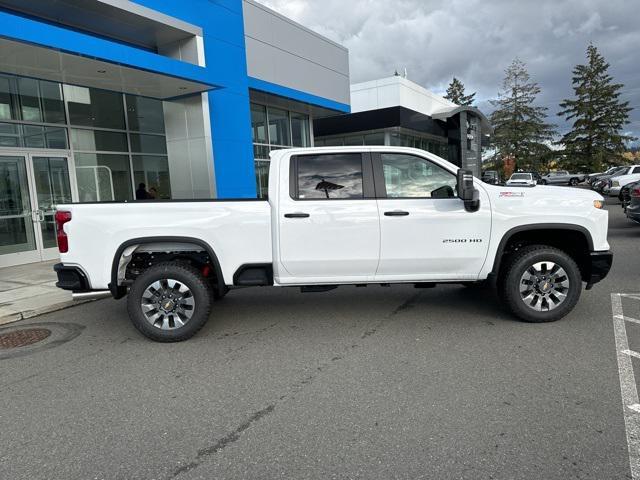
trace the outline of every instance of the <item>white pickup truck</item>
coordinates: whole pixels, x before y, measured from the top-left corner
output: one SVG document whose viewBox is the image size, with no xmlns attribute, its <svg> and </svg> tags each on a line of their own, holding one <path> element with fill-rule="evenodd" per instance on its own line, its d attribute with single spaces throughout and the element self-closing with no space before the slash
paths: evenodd
<svg viewBox="0 0 640 480">
<path fill-rule="evenodd" d="M 75 299 L 108 295 L 118 298 L 128 296 L 128 313 L 135 326 L 146 336 L 157 341 L 181 341 L 194 335 L 208 320 L 212 304 L 234 288 L 256 286 L 300 287 L 303 292 L 325 291 L 340 285 L 407 284 L 428 288 L 438 283 L 474 284 L 493 279 L 504 305 L 520 319 L 536 323 L 560 319 L 575 307 L 585 282 L 587 289 L 607 275 L 613 259 L 607 242 L 608 214 L 598 193 L 561 187 L 505 187 L 485 184 L 448 162 L 422 150 L 394 147 L 340 147 L 282 150 L 271 153 L 269 200 L 141 201 L 58 205 L 56 217 L 61 263 L 56 265 L 58 287 L 73 291 Z"/>
</svg>

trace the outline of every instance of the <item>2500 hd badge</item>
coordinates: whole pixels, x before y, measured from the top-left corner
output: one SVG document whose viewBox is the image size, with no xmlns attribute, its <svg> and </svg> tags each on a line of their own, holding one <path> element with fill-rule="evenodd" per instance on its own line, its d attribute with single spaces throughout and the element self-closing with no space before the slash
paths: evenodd
<svg viewBox="0 0 640 480">
<path fill-rule="evenodd" d="M 479 238 L 468 238 L 470 239 L 462 238 L 456 238 L 452 239 L 443 239 L 443 243 L 447 244 L 452 243 L 479 243 L 483 242 L 483 240 Z"/>
</svg>

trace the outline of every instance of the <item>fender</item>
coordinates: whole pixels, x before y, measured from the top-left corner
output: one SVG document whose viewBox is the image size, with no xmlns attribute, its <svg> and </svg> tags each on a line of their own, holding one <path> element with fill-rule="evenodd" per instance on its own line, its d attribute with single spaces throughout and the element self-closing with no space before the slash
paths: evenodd
<svg viewBox="0 0 640 480">
<path fill-rule="evenodd" d="M 130 246 L 148 243 L 166 242 L 185 243 L 192 243 L 197 245 L 207 252 L 213 264 L 218 282 L 218 291 L 222 296 L 225 292 L 225 283 L 219 261 L 214 251 L 209 244 L 200 239 L 189 237 L 167 236 L 158 236 L 154 237 L 148 237 L 136 238 L 128 240 L 119 246 L 113 258 L 111 273 L 111 281 L 108 286 L 114 298 L 119 299 L 126 295 L 126 288 L 118 285 L 117 273 L 120 259 L 125 249 Z"/>
<path fill-rule="evenodd" d="M 523 225 L 512 228 L 504 234 L 500 242 L 494 258 L 493 268 L 491 274 L 496 275 L 498 274 L 503 257 L 504 250 L 507 243 L 513 235 L 525 231 L 552 230 L 564 230 L 575 231 L 584 234 L 590 252 L 594 250 L 593 240 L 590 233 L 586 228 L 579 225 L 558 223 L 542 223 L 537 224 Z"/>
</svg>

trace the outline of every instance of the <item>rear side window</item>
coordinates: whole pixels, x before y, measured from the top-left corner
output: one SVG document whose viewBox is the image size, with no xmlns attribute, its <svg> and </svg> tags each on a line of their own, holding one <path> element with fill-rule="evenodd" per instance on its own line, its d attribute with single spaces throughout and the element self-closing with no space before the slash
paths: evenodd
<svg viewBox="0 0 640 480">
<path fill-rule="evenodd" d="M 296 157 L 297 167 L 297 181 L 295 198 L 303 200 L 308 199 L 364 199 L 363 184 L 362 154 L 356 154 L 336 154 L 306 155 Z"/>
</svg>

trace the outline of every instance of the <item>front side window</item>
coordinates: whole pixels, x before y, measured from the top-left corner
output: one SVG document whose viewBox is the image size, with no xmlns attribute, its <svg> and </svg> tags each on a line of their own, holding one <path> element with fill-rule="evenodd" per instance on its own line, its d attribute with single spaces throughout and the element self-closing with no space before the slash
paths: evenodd
<svg viewBox="0 0 640 480">
<path fill-rule="evenodd" d="M 455 175 L 441 167 L 423 158 L 404 154 L 392 154 L 382 153 L 381 158 L 387 198 L 452 198 L 456 196 L 455 192 L 457 181 Z"/>
<path fill-rule="evenodd" d="M 358 199 L 363 198 L 363 183 L 362 158 L 360 154 L 324 154 L 318 155 L 300 156 L 296 158 L 297 164 L 297 199 Z"/>
</svg>

